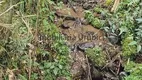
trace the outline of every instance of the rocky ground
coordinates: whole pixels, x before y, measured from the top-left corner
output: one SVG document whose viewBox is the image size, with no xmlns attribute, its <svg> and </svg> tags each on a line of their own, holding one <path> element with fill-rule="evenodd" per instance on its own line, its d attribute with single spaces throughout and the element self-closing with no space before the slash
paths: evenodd
<svg viewBox="0 0 142 80">
<path fill-rule="evenodd" d="M 119 75 L 123 70 L 121 58 L 121 51 L 119 46 L 111 43 L 110 39 L 107 38 L 106 32 L 100 29 L 98 29 L 88 23 L 84 17 L 84 11 L 86 10 L 90 10 L 97 5 L 102 5 L 104 1 L 102 0 L 74 0 L 74 2 L 69 1 L 68 3 L 67 0 L 64 0 L 64 4 L 63 8 L 59 9 L 56 10 L 56 18 L 55 22 L 56 24 L 59 28 L 61 33 L 66 37 L 67 41 L 67 45 L 70 47 L 71 51 L 70 55 L 72 60 L 71 67 L 71 71 L 72 75 L 74 78 L 74 80 L 120 80 Z M 86 49 L 96 47 L 94 46 L 98 46 L 102 48 L 105 56 L 105 62 L 103 65 L 99 66 L 98 66 L 91 61 L 88 57 L 85 52 Z M 99 14 L 94 13 L 94 15 L 100 16 L 99 15 Z"/>
</svg>

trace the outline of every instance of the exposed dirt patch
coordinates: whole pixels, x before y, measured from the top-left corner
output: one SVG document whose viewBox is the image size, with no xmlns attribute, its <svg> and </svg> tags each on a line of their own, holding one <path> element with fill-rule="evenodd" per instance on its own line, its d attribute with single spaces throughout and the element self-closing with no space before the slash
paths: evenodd
<svg viewBox="0 0 142 80">
<path fill-rule="evenodd" d="M 84 12 L 82 11 L 84 11 L 82 7 L 76 7 L 76 9 L 75 10 L 71 8 L 67 7 L 67 5 L 64 5 L 62 9 L 58 9 L 56 12 L 56 14 L 60 17 L 69 18 L 67 17 L 76 18 L 83 18 L 84 16 Z"/>
<path fill-rule="evenodd" d="M 106 35 L 104 31 L 100 29 L 98 29 L 90 25 L 84 18 L 84 10 L 90 8 L 84 8 L 85 3 L 83 4 L 81 3 L 86 2 L 82 0 L 81 1 L 77 0 L 75 0 L 75 6 L 72 6 L 71 3 L 63 6 L 63 8 L 56 11 L 56 24 L 59 28 L 60 32 L 64 35 L 67 41 L 67 45 L 70 47 L 71 51 L 70 55 L 73 62 L 72 63 L 71 72 L 74 80 L 114 80 L 119 80 L 118 75 L 120 71 L 121 64 L 120 57 L 121 59 L 120 54 L 121 52 L 119 46 L 115 45 L 112 45 L 106 37 L 105 37 Z M 90 60 L 86 56 L 84 51 L 88 48 L 92 48 L 96 46 L 98 46 L 102 48 L 107 60 L 105 65 L 101 68 L 99 68 L 90 62 Z M 91 7 L 95 6 L 98 2 L 95 0 L 92 2 L 89 0 L 90 2 L 87 1 L 89 3 L 94 5 Z M 101 15 L 95 14 L 93 14 L 99 16 Z M 80 6 L 79 4 L 80 2 Z M 71 7 L 68 7 L 69 6 Z"/>
<path fill-rule="evenodd" d="M 73 75 L 74 79 L 78 79 L 82 77 L 81 76 L 84 74 L 88 74 L 86 73 L 87 69 L 86 59 L 84 53 L 80 51 L 76 51 L 78 52 L 72 52 L 71 55 L 73 61 L 71 69 L 72 77 Z"/>
<path fill-rule="evenodd" d="M 137 54 L 139 55 L 136 55 L 135 59 L 136 63 L 142 63 L 142 54 Z"/>
<path fill-rule="evenodd" d="M 68 40 L 68 43 L 69 41 L 71 45 L 77 44 L 78 43 L 89 42 L 93 42 L 97 41 L 101 42 L 105 41 L 103 36 L 106 34 L 102 33 L 104 32 L 98 29 L 95 29 L 94 27 L 90 25 L 86 25 L 76 26 L 73 25 L 75 23 L 73 22 L 70 22 L 70 23 L 69 27 L 70 25 L 71 27 L 67 29 L 60 28 L 62 29 L 60 29 L 65 36 L 70 37 Z M 73 24 L 71 24 L 72 23 L 73 23 Z"/>
</svg>

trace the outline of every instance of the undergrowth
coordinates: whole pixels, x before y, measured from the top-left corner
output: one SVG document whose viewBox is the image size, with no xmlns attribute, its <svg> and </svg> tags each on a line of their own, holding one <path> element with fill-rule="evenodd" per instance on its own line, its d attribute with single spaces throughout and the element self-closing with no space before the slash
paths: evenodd
<svg viewBox="0 0 142 80">
<path fill-rule="evenodd" d="M 88 21 L 89 22 L 95 27 L 103 29 L 108 34 L 110 33 L 115 35 L 120 36 L 121 44 L 117 44 L 120 45 L 122 48 L 122 57 L 126 60 L 128 59 L 133 60 L 136 54 L 141 54 L 142 49 L 141 46 L 142 46 L 141 43 L 142 39 L 141 39 L 142 15 L 142 1 L 140 0 L 123 0 L 119 5 L 118 9 L 114 12 L 111 12 L 106 8 L 98 6 L 95 7 L 94 10 L 90 11 L 88 11 L 85 13 L 86 17 L 85 17 Z M 141 64 L 138 64 L 134 62 L 130 62 L 129 64 L 125 65 L 126 71 L 130 71 L 131 73 L 131 75 L 129 76 L 124 78 L 124 80 L 141 80 Z M 96 13 L 102 16 L 103 17 L 94 16 Z M 136 66 L 134 67 L 129 68 L 131 66 Z M 101 25 L 98 25 L 98 23 L 101 23 Z M 94 20 L 97 18 L 99 20 Z M 108 0 L 108 2 L 110 1 L 112 0 Z M 93 23 L 94 21 L 95 23 L 95 24 Z M 127 69 L 128 67 L 129 69 Z"/>
<path fill-rule="evenodd" d="M 107 34 L 111 34 L 109 33 L 119 36 L 121 36 L 122 42 L 121 42 L 123 54 L 126 55 L 128 56 L 126 57 L 130 57 L 131 54 L 135 54 L 139 52 L 141 49 L 141 44 L 140 46 L 141 38 L 141 22 L 142 12 L 141 8 L 142 6 L 142 2 L 140 0 L 136 0 L 130 1 L 132 0 L 128 0 L 124 1 L 121 1 L 121 2 L 117 10 L 113 13 L 108 10 L 105 8 L 99 7 L 101 6 L 96 6 L 93 11 L 86 11 L 85 14 L 86 15 L 85 17 L 88 21 L 89 22 L 95 27 L 100 28 L 105 30 Z M 103 17 L 94 16 L 95 13 L 102 16 Z M 133 50 L 130 49 L 130 44 L 132 46 L 136 46 L 136 50 L 135 47 L 131 47 Z M 132 39 L 130 41 L 128 38 L 128 37 Z M 128 45 L 129 47 L 127 47 Z M 96 19 L 98 20 L 95 20 Z"/>
<path fill-rule="evenodd" d="M 0 76 L 5 80 L 15 79 L 24 80 L 55 80 L 59 77 L 63 77 L 67 79 L 67 80 L 71 80 L 71 76 L 69 70 L 70 66 L 69 65 L 70 63 L 68 53 L 69 55 L 69 48 L 65 45 L 65 41 L 64 36 L 60 34 L 57 27 L 54 23 L 55 15 L 55 8 L 60 8 L 60 3 L 55 4 L 53 0 L 3 0 L 0 4 L 1 13 L 6 10 L 6 6 L 11 5 L 8 8 L 12 9 L 11 10 L 0 16 L 0 54 L 0 72 L 1 70 Z M 121 37 L 122 40 L 120 46 L 122 46 L 122 55 L 126 60 L 128 59 L 132 60 L 135 54 L 141 54 L 142 50 L 141 46 L 142 38 L 142 0 L 122 0 L 117 10 L 112 14 L 108 9 L 97 6 L 91 11 L 85 11 L 85 17 L 91 25 L 97 28 L 102 29 L 108 33 L 114 34 Z M 141 67 L 142 65 L 131 61 L 125 65 L 125 70 L 131 72 L 131 75 L 124 78 L 126 80 L 140 80 L 142 75 L 141 71 L 142 71 Z M 101 66 L 105 63 L 105 58 L 102 54 L 103 52 L 100 47 L 94 47 L 96 48 L 86 50 L 87 55 L 96 65 Z M 112 0 L 107 0 L 106 5 L 111 5 Z M 11 8 L 13 4 L 18 4 Z"/>
<path fill-rule="evenodd" d="M 105 64 L 107 60 L 106 61 L 106 57 L 103 52 L 101 48 L 102 47 L 97 46 L 92 49 L 90 48 L 85 51 L 87 56 L 88 56 L 91 61 L 93 64 L 94 65 L 98 66 L 99 67 L 103 67 Z"/>
<path fill-rule="evenodd" d="M 17 14 L 12 16 L 12 24 L 6 25 L 0 25 L 0 34 L 1 32 L 0 39 L 0 61 L 1 59 L 0 65 L 0 69 L 3 73 L 1 75 L 4 80 L 9 80 L 12 78 L 22 80 L 55 80 L 59 77 L 63 77 L 68 80 L 72 79 L 69 70 L 69 63 L 70 65 L 69 56 L 69 49 L 65 44 L 65 40 L 63 35 L 61 35 L 57 28 L 57 27 L 54 23 L 54 16 L 55 18 L 54 12 L 55 8 L 58 8 L 57 4 L 53 3 L 55 2 L 51 0 L 22 0 L 20 4 L 15 7 L 13 13 Z M 13 1 L 13 4 L 16 4 L 20 2 L 17 0 L 18 1 Z M 59 39 L 56 37 L 59 37 L 63 39 Z M 49 40 L 48 36 L 49 37 L 51 38 Z M 55 37 L 55 39 L 52 38 Z"/>
<path fill-rule="evenodd" d="M 133 62 L 134 61 L 128 61 L 126 65 L 125 66 L 125 70 L 130 72 L 131 74 L 123 79 L 126 80 L 142 80 L 142 75 L 141 77 L 142 73 L 141 74 L 142 70 L 142 64 Z"/>
</svg>

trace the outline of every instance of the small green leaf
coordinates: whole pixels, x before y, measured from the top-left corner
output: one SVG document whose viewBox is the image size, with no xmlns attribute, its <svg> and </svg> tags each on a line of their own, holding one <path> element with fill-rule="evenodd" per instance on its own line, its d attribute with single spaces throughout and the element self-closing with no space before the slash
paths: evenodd
<svg viewBox="0 0 142 80">
<path fill-rule="evenodd" d="M 47 68 L 51 67 L 52 65 L 50 62 L 48 63 L 44 63 L 44 67 Z"/>
<path fill-rule="evenodd" d="M 119 35 L 123 34 L 122 33 L 127 31 L 127 28 L 126 27 L 122 27 L 118 29 L 120 30 L 120 31 Z"/>
<path fill-rule="evenodd" d="M 62 69 L 64 67 L 61 65 L 59 65 L 59 68 Z"/>
<path fill-rule="evenodd" d="M 39 66 L 39 63 L 35 62 L 34 61 L 33 66 Z"/>
<path fill-rule="evenodd" d="M 138 43 L 135 41 L 133 41 L 128 44 L 129 45 L 136 45 Z"/>
<path fill-rule="evenodd" d="M 47 20 L 45 18 L 43 21 L 44 26 L 47 26 L 48 24 Z"/>
<path fill-rule="evenodd" d="M 138 45 L 137 47 L 137 51 L 138 53 L 141 49 L 141 45 Z"/>
<path fill-rule="evenodd" d="M 57 68 L 56 67 L 53 71 L 54 74 L 57 75 L 59 69 Z"/>
<path fill-rule="evenodd" d="M 45 68 L 43 66 L 39 66 L 39 69 L 43 70 Z"/>
<path fill-rule="evenodd" d="M 52 69 L 56 67 L 53 65 L 49 68 Z"/>
</svg>

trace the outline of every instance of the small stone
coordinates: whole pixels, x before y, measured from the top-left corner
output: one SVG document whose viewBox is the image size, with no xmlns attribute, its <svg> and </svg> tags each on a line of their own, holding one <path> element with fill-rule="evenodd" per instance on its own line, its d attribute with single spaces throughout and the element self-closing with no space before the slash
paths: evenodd
<svg viewBox="0 0 142 80">
<path fill-rule="evenodd" d="M 66 24 L 62 24 L 62 27 L 65 28 L 69 28 L 70 26 Z"/>
<path fill-rule="evenodd" d="M 118 41 L 118 37 L 116 36 L 111 35 L 113 36 L 108 36 L 109 41 L 113 44 L 116 44 Z"/>
<path fill-rule="evenodd" d="M 87 42 L 89 43 L 82 43 L 78 45 L 78 48 L 82 50 L 86 50 L 88 48 L 92 48 L 96 45 L 92 42 Z"/>
<path fill-rule="evenodd" d="M 74 21 L 68 20 L 66 21 L 64 21 L 62 25 L 62 28 L 70 28 L 72 25 L 73 27 Z"/>
</svg>

